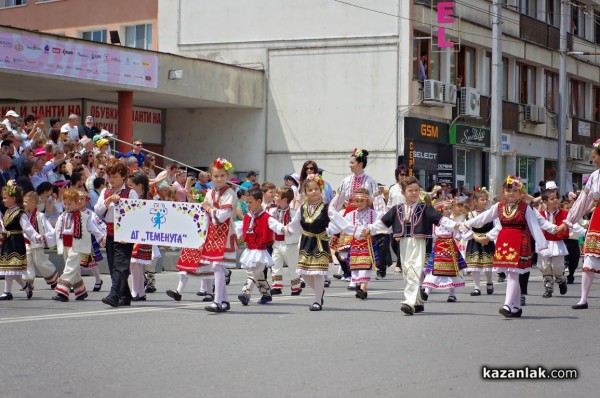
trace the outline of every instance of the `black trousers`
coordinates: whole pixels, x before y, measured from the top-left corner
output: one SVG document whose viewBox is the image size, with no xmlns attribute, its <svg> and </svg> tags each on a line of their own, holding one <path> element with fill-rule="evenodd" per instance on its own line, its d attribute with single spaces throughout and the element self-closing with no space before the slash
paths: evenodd
<svg viewBox="0 0 600 398">
<path fill-rule="evenodd" d="M 568 276 L 573 277 L 579 263 L 580 257 L 580 250 L 579 241 L 574 239 L 565 239 L 564 242 L 568 250 L 568 254 L 565 258 L 565 263 L 568 267 L 569 272 Z"/>
<path fill-rule="evenodd" d="M 107 234 L 106 239 L 106 247 L 107 259 L 109 270 L 109 275 L 110 273 L 112 279 L 112 275 L 114 267 L 114 237 L 112 236 L 108 236 Z"/>
<path fill-rule="evenodd" d="M 376 266 L 381 275 L 386 275 L 386 270 L 393 262 L 390 249 L 390 235 L 386 234 L 379 234 L 374 237 L 374 245 L 377 249 L 378 253 L 378 260 Z"/>
<path fill-rule="evenodd" d="M 108 297 L 117 301 L 121 299 L 127 300 L 131 300 L 131 291 L 128 283 L 128 279 L 130 272 L 130 263 L 133 247 L 133 243 L 125 243 L 113 242 L 114 252 L 114 260 L 113 269 L 111 273 L 112 286 Z"/>
<path fill-rule="evenodd" d="M 396 263 L 396 267 L 401 267 L 401 259 L 399 249 L 399 241 L 397 241 L 393 238 L 393 234 L 389 234 L 389 237 L 391 248 L 393 252 L 396 256 L 397 258 Z"/>
</svg>

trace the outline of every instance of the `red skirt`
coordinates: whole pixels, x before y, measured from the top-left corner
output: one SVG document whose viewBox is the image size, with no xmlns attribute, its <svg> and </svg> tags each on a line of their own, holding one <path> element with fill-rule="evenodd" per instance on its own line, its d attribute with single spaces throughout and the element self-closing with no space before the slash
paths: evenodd
<svg viewBox="0 0 600 398">
<path fill-rule="evenodd" d="M 499 233 L 496 243 L 493 266 L 496 268 L 514 268 L 525 269 L 531 266 L 532 249 L 531 242 L 531 236 L 529 230 L 504 228 Z"/>
<path fill-rule="evenodd" d="M 594 210 L 588 231 L 586 235 L 583 247 L 583 255 L 589 255 L 595 257 L 600 257 L 600 211 L 598 207 Z"/>
<path fill-rule="evenodd" d="M 175 269 L 192 273 L 196 272 L 196 271 L 200 265 L 200 260 L 202 256 L 202 251 L 198 249 L 188 248 L 183 248 L 182 250 Z"/>
</svg>

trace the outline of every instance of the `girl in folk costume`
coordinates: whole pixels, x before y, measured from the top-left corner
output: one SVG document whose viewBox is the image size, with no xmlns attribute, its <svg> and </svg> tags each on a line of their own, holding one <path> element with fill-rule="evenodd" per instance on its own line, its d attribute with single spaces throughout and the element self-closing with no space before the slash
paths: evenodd
<svg viewBox="0 0 600 398">
<path fill-rule="evenodd" d="M 2 218 L 1 242 L 0 257 L 0 275 L 4 275 L 5 283 L 4 293 L 0 296 L 0 300 L 12 300 L 13 298 L 11 291 L 14 279 L 23 286 L 28 299 L 32 298 L 33 290 L 32 285 L 23 281 L 23 277 L 27 272 L 27 263 L 25 235 L 28 240 L 39 244 L 43 242 L 43 238 L 32 227 L 28 217 L 22 209 L 23 203 L 23 196 L 22 189 L 15 184 L 11 179 L 6 186 L 2 188 L 2 197 L 6 210 Z"/>
<path fill-rule="evenodd" d="M 433 234 L 433 239 L 435 239 L 426 271 L 428 272 L 422 284 L 425 288 L 424 299 L 426 302 L 431 289 L 449 289 L 449 294 L 447 302 L 456 302 L 457 300 L 454 292 L 456 287 L 464 287 L 465 283 L 460 271 L 467 266 L 460 252 L 455 240 L 455 231 L 439 226 L 434 225 Z M 451 219 L 452 213 L 452 200 L 439 201 L 435 205 L 435 209 L 441 212 L 444 217 Z"/>
<path fill-rule="evenodd" d="M 481 291 L 480 282 L 481 272 L 484 272 L 486 277 L 486 294 L 493 294 L 494 290 L 492 271 L 495 248 L 494 242 L 497 237 L 501 227 L 499 220 L 496 219 L 483 225 L 481 228 L 473 228 L 472 231 L 464 235 L 464 239 L 467 240 L 466 253 L 465 259 L 467 264 L 466 272 L 471 272 L 475 288 L 470 296 L 477 296 L 481 295 Z M 466 219 L 469 220 L 474 218 L 486 210 L 488 203 L 489 195 L 486 189 L 477 187 L 473 194 L 474 209 L 468 213 Z"/>
<path fill-rule="evenodd" d="M 202 206 L 211 219 L 200 257 L 200 263 L 205 264 L 210 267 L 214 273 L 215 294 L 213 303 L 204 309 L 210 312 L 221 312 L 229 310 L 230 306 L 227 300 L 226 280 L 227 266 L 236 264 L 236 258 L 237 238 L 235 232 L 235 211 L 237 204 L 237 195 L 227 184 L 229 173 L 234 171 L 232 164 L 224 158 L 217 158 L 211 166 L 211 176 L 215 187 L 207 192 L 206 198 Z"/>
<path fill-rule="evenodd" d="M 91 217 L 86 213 L 82 213 L 79 209 L 85 206 L 85 200 L 87 196 L 74 189 L 68 189 L 64 194 L 64 202 L 65 212 L 59 216 L 56 226 L 57 251 L 59 255 L 63 255 L 65 265 L 63 273 L 60 277 L 55 291 L 57 295 L 51 298 L 57 301 L 65 302 L 69 301 L 70 290 L 74 290 L 76 300 L 83 300 L 88 297 L 81 275 L 81 256 L 91 253 L 91 234 L 95 236 L 100 245 L 104 245 L 106 241 L 105 231 L 96 221 L 97 217 Z"/>
<path fill-rule="evenodd" d="M 146 301 L 146 294 L 144 284 L 144 267 L 149 264 L 155 264 L 156 259 L 160 257 L 160 253 L 156 245 L 150 245 L 134 243 L 131 259 L 131 265 L 132 285 L 131 292 L 133 301 Z M 140 199 L 152 200 L 149 183 L 149 179 L 144 172 L 138 171 L 129 175 L 128 180 L 128 186 L 137 193 Z M 158 251 L 158 257 L 154 253 Z"/>
<path fill-rule="evenodd" d="M 583 247 L 583 253 L 584 257 L 582 278 L 581 285 L 581 297 L 578 303 L 572 306 L 573 309 L 588 309 L 588 295 L 592 285 L 595 274 L 600 273 L 600 206 L 595 206 Z M 568 214 L 565 224 L 573 224 L 580 220 L 589 209 L 593 201 L 600 199 L 600 138 L 594 142 L 592 152 L 592 161 L 599 169 L 593 172 L 590 176 L 584 188 L 579 196 L 576 200 Z"/>
<path fill-rule="evenodd" d="M 373 208 L 380 214 L 386 213 L 386 205 L 382 195 L 379 195 L 379 188 L 375 180 L 364 172 L 368 162 L 368 151 L 364 149 L 360 150 L 355 148 L 349 159 L 349 166 L 352 174 L 344 179 L 331 202 L 331 206 L 337 211 L 343 210 L 342 215 L 345 216 L 352 211 L 356 209 L 356 205 L 353 201 L 354 194 L 358 188 L 363 188 L 367 189 L 371 198 L 373 198 Z M 336 244 L 335 249 L 344 251 L 349 248 L 352 237 L 347 235 L 341 234 L 339 240 Z M 349 290 L 355 290 L 355 284 L 351 282 L 348 287 Z"/>
<path fill-rule="evenodd" d="M 56 268 L 53 263 L 49 260 L 49 256 L 44 252 L 44 247 L 52 247 L 56 246 L 56 242 L 54 233 L 54 229 L 43 212 L 38 211 L 39 196 L 36 192 L 30 191 L 24 197 L 24 209 L 29 219 L 32 226 L 43 238 L 43 242 L 39 243 L 33 242 L 26 239 L 27 255 L 27 274 L 24 278 L 26 282 L 33 286 L 36 275 L 36 269 L 42 276 L 48 285 L 53 289 L 55 288 L 58 280 L 58 276 Z"/>
<path fill-rule="evenodd" d="M 505 272 L 507 276 L 507 285 L 504 305 L 499 309 L 499 313 L 506 317 L 518 318 L 522 316 L 521 299 L 521 289 L 519 283 L 519 274 L 530 271 L 532 250 L 531 243 L 531 236 L 535 238 L 536 251 L 542 255 L 547 255 L 547 242 L 537 220 L 536 213 L 521 197 L 522 184 L 518 178 L 510 176 L 503 182 L 504 200 L 494 205 L 488 210 L 465 222 L 467 228 L 480 227 L 498 218 L 502 227 L 496 241 L 493 268 L 493 272 Z M 552 226 L 550 232 L 556 233 L 556 226 Z"/>
<path fill-rule="evenodd" d="M 103 284 L 98 266 L 98 263 L 103 260 L 103 256 L 100 250 L 100 246 L 93 234 L 91 238 L 92 249 L 90 253 L 81 255 L 81 265 L 82 270 L 90 270 L 95 278 L 95 284 L 93 288 L 95 292 L 100 291 Z M 95 224 L 101 229 L 106 237 L 106 225 L 96 213 L 87 208 L 87 206 L 89 199 L 85 190 L 81 190 L 79 195 L 83 197 L 80 203 L 80 207 L 79 209 L 81 213 L 85 214 L 94 219 Z"/>
<path fill-rule="evenodd" d="M 357 233 L 357 228 L 349 223 L 333 208 L 323 202 L 322 191 L 324 184 L 322 179 L 318 176 L 310 176 L 305 182 L 302 188 L 305 196 L 305 202 L 285 229 L 292 235 L 297 231 L 302 231 L 298 261 L 297 273 L 303 276 L 305 282 L 315 290 L 315 301 L 308 309 L 312 311 L 318 311 L 322 310 L 324 291 L 324 278 L 328 273 L 328 268 L 330 260 L 329 245 L 329 237 L 336 233 L 343 231 L 348 234 Z M 357 237 L 361 234 L 359 230 Z"/>
<path fill-rule="evenodd" d="M 351 282 L 355 284 L 357 288 L 355 297 L 364 300 L 368 298 L 367 287 L 371 279 L 372 270 L 377 264 L 378 258 L 377 247 L 374 243 L 374 239 L 370 234 L 364 237 L 358 238 L 353 238 L 350 245 L 350 249 L 347 257 L 352 276 Z M 377 212 L 369 207 L 370 201 L 370 195 L 368 190 L 364 188 L 357 188 L 352 199 L 357 208 L 345 216 L 345 220 L 356 227 L 365 227 L 377 221 L 379 217 Z"/>
</svg>

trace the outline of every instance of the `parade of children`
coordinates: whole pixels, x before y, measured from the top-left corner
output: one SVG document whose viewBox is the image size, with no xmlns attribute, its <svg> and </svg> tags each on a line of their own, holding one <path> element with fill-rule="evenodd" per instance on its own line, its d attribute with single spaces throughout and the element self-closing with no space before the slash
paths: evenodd
<svg viewBox="0 0 600 398">
<path fill-rule="evenodd" d="M 389 189 L 364 173 L 370 152 L 355 148 L 347 158 L 352 175 L 344 177 L 330 204 L 323 190 L 326 184 L 314 160 L 300 162 L 298 170 L 283 171 L 281 180 L 256 182 L 259 176 L 255 171 L 236 173 L 232 163 L 221 156 L 200 172 L 204 181 L 201 190 L 195 189 L 195 169 L 169 162 L 169 170 L 157 175 L 154 164 L 130 172 L 124 159 L 108 154 L 96 170 L 106 170 L 106 178 L 91 174 L 92 188 L 107 186 L 99 192 L 69 188 L 69 176 L 57 183 L 41 182 L 39 195 L 34 191 L 23 195 L 22 188 L 11 181 L 2 190 L 5 211 L 2 217 L 0 273 L 4 278 L 4 290 L 0 301 L 13 300 L 12 284 L 15 280 L 28 300 L 33 296 L 36 276 L 41 277 L 54 292 L 53 301 L 68 302 L 72 293 L 78 302 L 101 290 L 107 277 L 100 272 L 106 256 L 112 288 L 102 302 L 116 308 L 160 299 L 153 292 L 161 291 L 177 302 L 181 301 L 191 276 L 199 279 L 197 294 L 192 301 L 208 303 L 203 309 L 211 313 L 231 312 L 233 304 L 244 307 L 254 302 L 272 307 L 289 305 L 287 299 L 303 300 L 305 284 L 312 289 L 313 297 L 305 299 L 311 312 L 324 310 L 330 274 L 348 282 L 352 293 L 344 293 L 360 300 L 366 310 L 384 283 L 394 283 L 405 299 L 398 298 L 398 312 L 408 316 L 425 313 L 425 303 L 448 302 L 447 311 L 483 299 L 482 292 L 493 295 L 497 289 L 492 276 L 501 272 L 506 275 L 506 294 L 498 312 L 505 318 L 523 318 L 524 297 L 534 252 L 542 281 L 544 299 L 567 294 L 567 285 L 575 280 L 579 263 L 579 238 L 585 237 L 581 298 L 573 309 L 585 309 L 594 274 L 599 268 L 596 242 L 596 211 L 589 206 L 599 195 L 598 172 L 591 175 L 581 195 L 574 192 L 562 196 L 551 180 L 533 201 L 519 177 L 509 176 L 503 181 L 502 190 L 495 198 L 484 188 L 452 190 L 446 181 L 427 187 L 402 164 L 395 170 L 396 182 Z M 162 244 L 115 240 L 115 215 L 125 199 L 166 203 L 188 201 L 206 218 L 200 247 L 171 247 Z M 176 289 L 156 289 L 155 272 L 161 258 L 175 254 L 179 280 Z M 236 302 L 229 302 L 227 287 L 237 267 L 245 270 Z M 402 274 L 386 278 L 386 268 L 393 263 Z M 94 278 L 93 289 L 87 290 L 83 281 L 88 270 Z M 186 181 L 169 181 L 169 174 L 187 176 Z M 340 264 L 346 275 L 333 275 Z M 238 197 L 247 209 L 239 214 Z M 442 299 L 436 299 L 439 290 L 449 293 Z M 593 211 L 589 234 L 587 216 Z M 258 299 L 252 301 L 253 290 L 258 290 Z"/>
</svg>

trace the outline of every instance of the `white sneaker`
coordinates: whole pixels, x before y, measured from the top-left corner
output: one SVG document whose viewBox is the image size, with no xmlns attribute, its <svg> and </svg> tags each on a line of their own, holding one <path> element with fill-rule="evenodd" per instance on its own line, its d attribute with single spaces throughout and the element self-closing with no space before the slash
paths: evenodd
<svg viewBox="0 0 600 398">
<path fill-rule="evenodd" d="M 341 280 L 348 282 L 351 282 L 351 277 L 346 277 Z"/>
</svg>

